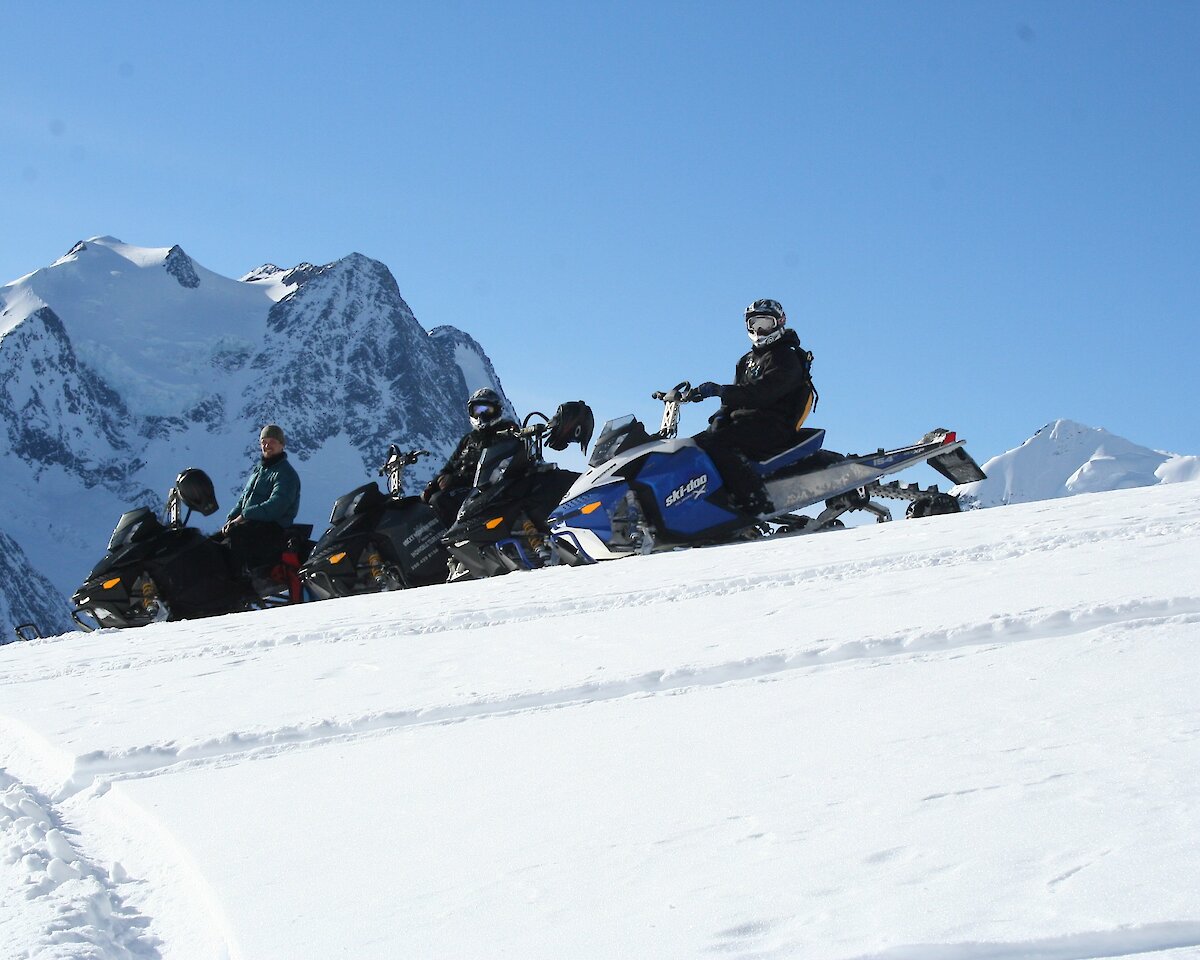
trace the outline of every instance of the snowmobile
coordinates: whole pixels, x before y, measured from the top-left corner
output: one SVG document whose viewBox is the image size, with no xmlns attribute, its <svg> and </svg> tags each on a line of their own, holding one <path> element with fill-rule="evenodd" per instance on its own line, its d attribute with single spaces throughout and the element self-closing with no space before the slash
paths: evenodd
<svg viewBox="0 0 1200 960">
<path fill-rule="evenodd" d="M 571 443 L 578 443 L 585 454 L 594 428 L 592 412 L 582 400 L 561 404 L 551 419 L 539 411 L 528 414 L 519 429 L 502 433 L 481 453 L 471 491 L 465 499 L 453 526 L 448 530 L 443 541 L 455 561 L 462 565 L 462 575 L 478 578 L 537 568 L 553 560 L 549 545 L 547 516 L 581 475 L 544 460 L 544 445 L 561 452 Z"/>
<path fill-rule="evenodd" d="M 193 511 L 208 517 L 218 509 L 212 481 L 204 471 L 192 467 L 179 474 L 167 497 L 163 519 L 146 506 L 122 514 L 109 541 L 107 552 L 73 596 L 72 619 L 86 630 L 145 626 L 152 623 L 205 617 L 302 601 L 298 569 L 310 546 L 311 525 L 289 526 L 287 545 L 277 564 L 252 570 L 249 581 L 233 574 L 227 549 L 215 538 L 187 525 Z M 181 507 L 188 509 L 181 518 Z"/>
<path fill-rule="evenodd" d="M 425 450 L 402 451 L 393 443 L 378 473 L 386 478 L 388 493 L 384 495 L 374 481 L 354 489 L 335 501 L 328 526 L 299 573 L 306 587 L 315 598 L 322 599 L 400 589 L 446 581 L 448 554 L 440 541 L 447 529 L 432 508 L 418 497 L 402 494 L 405 469 L 430 454 Z"/>
<path fill-rule="evenodd" d="M 770 459 L 749 464 L 763 478 L 773 509 L 762 515 L 746 514 L 732 505 L 717 468 L 693 438 L 677 438 L 681 404 L 702 400 L 687 381 L 651 395 L 665 404 L 660 430 L 652 436 L 633 415 L 606 422 L 588 464 L 589 469 L 573 484 L 549 519 L 554 562 L 576 564 L 776 533 L 808 533 L 843 527 L 842 515 L 851 510 L 869 510 L 880 523 L 892 519 L 889 511 L 873 499 L 879 497 L 910 501 L 909 516 L 957 512 L 958 500 L 933 486 L 922 490 L 917 484 L 879 483 L 880 478 L 926 462 L 954 484 L 983 479 L 985 475 L 953 432 L 937 428 L 910 446 L 863 455 L 844 455 L 823 449 L 825 430 L 804 428 L 797 432 L 797 444 Z M 795 512 L 823 501 L 824 509 L 814 518 Z"/>
</svg>

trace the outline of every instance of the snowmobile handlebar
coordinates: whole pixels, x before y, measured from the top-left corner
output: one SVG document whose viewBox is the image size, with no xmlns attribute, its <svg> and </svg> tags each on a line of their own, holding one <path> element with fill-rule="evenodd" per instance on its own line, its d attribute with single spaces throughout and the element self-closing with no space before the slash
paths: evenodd
<svg viewBox="0 0 1200 960">
<path fill-rule="evenodd" d="M 651 394 L 651 398 L 666 403 L 678 403 L 699 402 L 704 399 L 691 385 L 689 381 L 684 380 L 669 390 L 665 391 L 656 391 Z"/>
<path fill-rule="evenodd" d="M 422 449 L 407 451 L 402 451 L 393 443 L 389 448 L 388 455 L 383 466 L 379 469 L 378 474 L 382 476 L 387 474 L 390 465 L 394 463 L 409 465 L 416 464 L 421 457 L 431 456 L 430 451 Z"/>
</svg>

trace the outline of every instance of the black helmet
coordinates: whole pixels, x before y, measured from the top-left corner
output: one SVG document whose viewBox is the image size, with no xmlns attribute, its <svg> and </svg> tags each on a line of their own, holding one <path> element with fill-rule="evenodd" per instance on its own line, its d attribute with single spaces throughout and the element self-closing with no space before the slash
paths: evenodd
<svg viewBox="0 0 1200 960">
<path fill-rule="evenodd" d="M 209 516 L 218 509 L 213 483 L 207 474 L 199 468 L 188 468 L 179 474 L 174 485 L 184 504 L 205 516 Z"/>
<path fill-rule="evenodd" d="M 546 444 L 554 450 L 564 450 L 571 442 L 579 442 L 582 451 L 586 453 L 594 428 L 594 418 L 590 407 L 583 401 L 571 401 L 560 405 L 546 427 Z"/>
<path fill-rule="evenodd" d="M 480 429 L 491 425 L 500 420 L 503 412 L 503 404 L 498 394 L 490 388 L 480 388 L 471 395 L 467 403 L 467 412 L 473 428 Z"/>
<path fill-rule="evenodd" d="M 745 308 L 745 320 L 748 334 L 754 346 L 765 346 L 782 337 L 787 320 L 785 312 L 778 301 L 770 299 L 760 299 Z"/>
</svg>

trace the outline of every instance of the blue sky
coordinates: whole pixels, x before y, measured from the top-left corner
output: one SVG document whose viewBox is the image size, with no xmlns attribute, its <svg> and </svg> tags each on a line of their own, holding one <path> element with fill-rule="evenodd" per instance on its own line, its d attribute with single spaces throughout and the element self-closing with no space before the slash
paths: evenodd
<svg viewBox="0 0 1200 960">
<path fill-rule="evenodd" d="M 602 419 L 630 412 L 658 421 L 649 393 L 684 378 L 727 380 L 747 344 L 740 313 L 753 298 L 776 297 L 812 351 L 828 446 L 849 451 L 908 442 L 937 424 L 958 429 L 980 460 L 1014 446 L 1051 418 L 1070 417 L 1157 448 L 1200 454 L 1195 375 L 1200 314 L 1200 3 L 1063 3 L 551 3 L 59 5 L 8 10 L 0 114 L 5 120 L 0 282 L 48 264 L 84 237 L 107 233 L 146 247 L 178 243 L 206 267 L 235 277 L 262 263 L 328 262 L 355 250 L 387 263 L 423 325 L 456 324 L 480 339 L 521 412 L 583 397 Z M 684 429 L 699 429 L 712 404 L 685 413 Z"/>
</svg>

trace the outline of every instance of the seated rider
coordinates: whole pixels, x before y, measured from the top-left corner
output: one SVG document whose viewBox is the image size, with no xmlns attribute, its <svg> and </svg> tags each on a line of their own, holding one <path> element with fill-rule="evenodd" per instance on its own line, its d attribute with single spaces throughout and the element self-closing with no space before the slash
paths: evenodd
<svg viewBox="0 0 1200 960">
<path fill-rule="evenodd" d="M 816 395 L 810 376 L 812 355 L 801 346 L 797 333 L 786 328 L 786 316 L 781 305 L 773 299 L 757 300 L 745 309 L 745 323 L 753 348 L 738 361 L 733 385 L 704 382 L 694 389 L 693 397 L 719 397 L 723 404 L 710 421 L 709 429 L 693 438 L 712 459 L 729 491 L 731 507 L 752 515 L 768 514 L 773 508 L 761 479 L 745 458 L 761 462 L 797 444 L 797 432 L 815 405 Z"/>
<path fill-rule="evenodd" d="M 477 466 L 483 449 L 491 444 L 497 435 L 507 430 L 514 430 L 518 427 L 513 421 L 503 417 L 503 404 L 497 393 L 489 388 L 481 388 L 473 393 L 467 402 L 467 412 L 473 429 L 463 437 L 441 471 L 430 480 L 420 498 L 430 505 L 447 527 L 453 525 L 462 504 L 473 485 Z"/>
<path fill-rule="evenodd" d="M 301 483 L 297 473 L 288 461 L 285 449 L 286 439 L 282 427 L 270 423 L 262 429 L 260 436 L 261 460 L 253 467 L 240 498 L 230 511 L 222 532 L 231 555 L 231 564 L 236 576 L 246 576 L 254 567 L 277 564 L 287 544 L 287 528 L 293 524 L 299 508 Z"/>
</svg>

